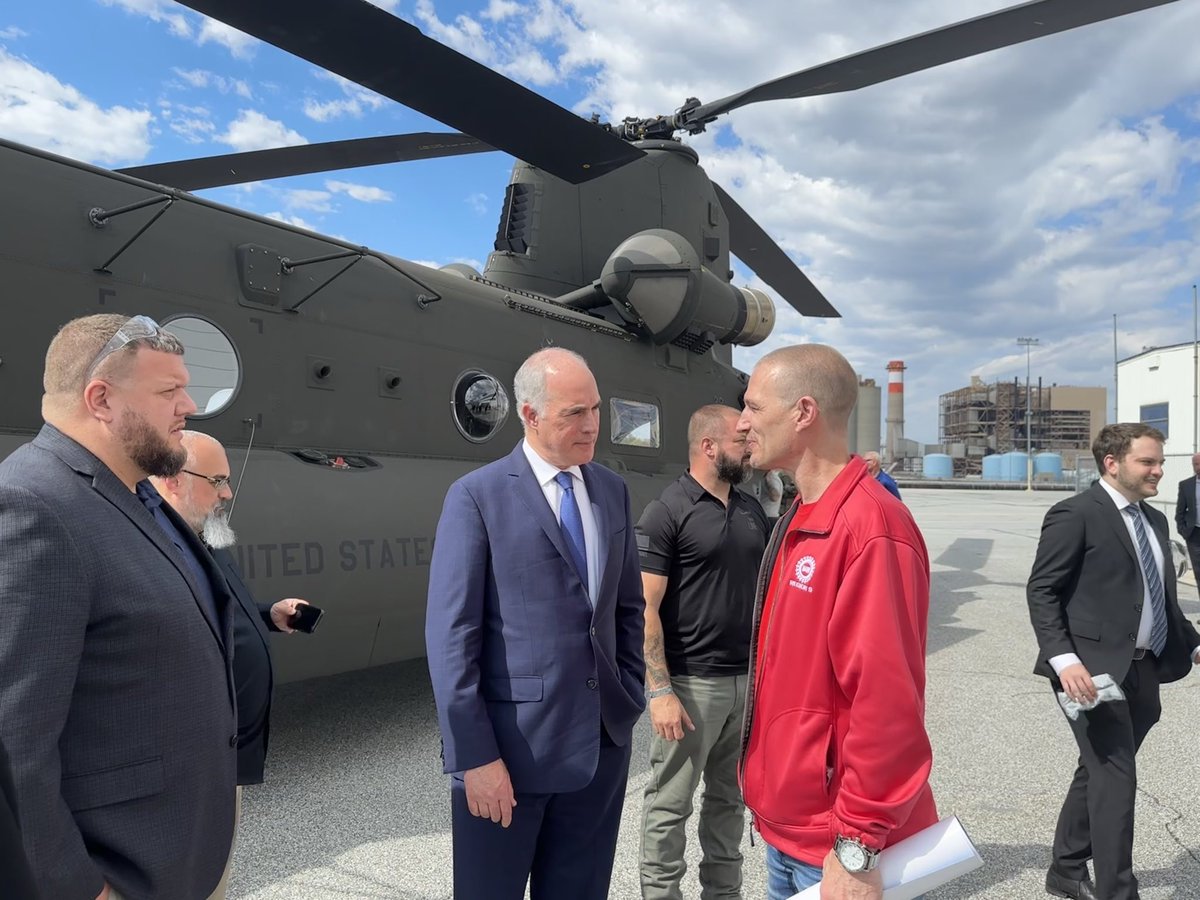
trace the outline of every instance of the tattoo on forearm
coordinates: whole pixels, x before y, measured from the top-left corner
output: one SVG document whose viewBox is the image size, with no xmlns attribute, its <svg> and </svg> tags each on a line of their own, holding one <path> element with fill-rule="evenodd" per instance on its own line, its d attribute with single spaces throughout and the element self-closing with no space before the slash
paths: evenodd
<svg viewBox="0 0 1200 900">
<path fill-rule="evenodd" d="M 645 642 L 644 653 L 646 668 L 646 676 L 647 686 L 652 689 L 670 686 L 670 676 L 666 664 L 662 633 L 647 633 Z"/>
</svg>

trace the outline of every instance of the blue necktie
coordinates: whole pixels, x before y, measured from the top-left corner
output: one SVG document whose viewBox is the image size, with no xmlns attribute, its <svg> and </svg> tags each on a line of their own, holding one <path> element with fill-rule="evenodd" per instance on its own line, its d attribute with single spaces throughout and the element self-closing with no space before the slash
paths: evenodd
<svg viewBox="0 0 1200 900">
<path fill-rule="evenodd" d="M 583 524 L 578 504 L 575 496 L 572 476 L 566 472 L 559 472 L 554 478 L 562 490 L 559 510 L 560 526 L 565 540 L 586 591 L 590 593 Z"/>
<path fill-rule="evenodd" d="M 1167 625 L 1165 609 L 1165 593 L 1156 562 L 1147 538 L 1138 506 L 1132 504 L 1125 507 L 1124 511 L 1131 517 L 1137 539 L 1139 557 L 1150 595 L 1152 622 L 1150 638 L 1150 649 L 1158 656 L 1162 656 L 1167 640 Z"/>
</svg>

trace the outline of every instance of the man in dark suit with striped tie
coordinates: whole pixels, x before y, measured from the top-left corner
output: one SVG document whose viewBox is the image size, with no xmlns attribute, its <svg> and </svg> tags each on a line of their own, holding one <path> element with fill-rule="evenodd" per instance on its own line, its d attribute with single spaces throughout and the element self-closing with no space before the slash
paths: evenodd
<svg viewBox="0 0 1200 900">
<path fill-rule="evenodd" d="M 1040 650 L 1034 673 L 1048 677 L 1055 689 L 1080 702 L 1096 699 L 1093 675 L 1108 674 L 1120 685 L 1128 702 L 1104 702 L 1069 721 L 1081 758 L 1058 820 L 1046 890 L 1055 897 L 1135 900 L 1139 896 L 1132 860 L 1136 776 L 1135 753 L 1160 715 L 1159 685 L 1178 680 L 1189 672 L 1200 650 L 1200 636 L 1179 610 L 1166 516 L 1143 501 L 1155 495 L 1162 475 L 1164 434 L 1148 425 L 1127 423 L 1105 426 L 1092 447 L 1102 477 L 1088 490 L 1056 505 L 1047 513 L 1027 589 L 1028 605 Z M 1096 882 L 1088 878 L 1087 861 L 1092 859 Z"/>
</svg>

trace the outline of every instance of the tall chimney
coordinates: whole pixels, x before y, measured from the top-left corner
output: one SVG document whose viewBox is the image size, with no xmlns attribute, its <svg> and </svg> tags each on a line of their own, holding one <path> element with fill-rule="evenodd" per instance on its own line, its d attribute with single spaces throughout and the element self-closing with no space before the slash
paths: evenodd
<svg viewBox="0 0 1200 900">
<path fill-rule="evenodd" d="M 888 385 L 886 448 L 886 461 L 890 464 L 901 458 L 904 429 L 904 410 L 903 373 L 906 367 L 902 361 L 894 360 L 887 363 Z"/>
</svg>

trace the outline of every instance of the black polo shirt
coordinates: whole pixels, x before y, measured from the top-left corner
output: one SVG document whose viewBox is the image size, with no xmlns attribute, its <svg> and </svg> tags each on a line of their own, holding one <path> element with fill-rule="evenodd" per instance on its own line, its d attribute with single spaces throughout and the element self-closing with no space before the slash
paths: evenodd
<svg viewBox="0 0 1200 900">
<path fill-rule="evenodd" d="M 728 506 L 709 493 L 686 472 L 646 508 L 636 528 L 642 571 L 668 577 L 667 589 L 660 608 L 667 665 L 671 674 L 713 677 L 747 673 L 754 595 L 758 570 L 769 536 L 768 520 L 758 500 L 736 488 L 731 488 Z"/>
</svg>

